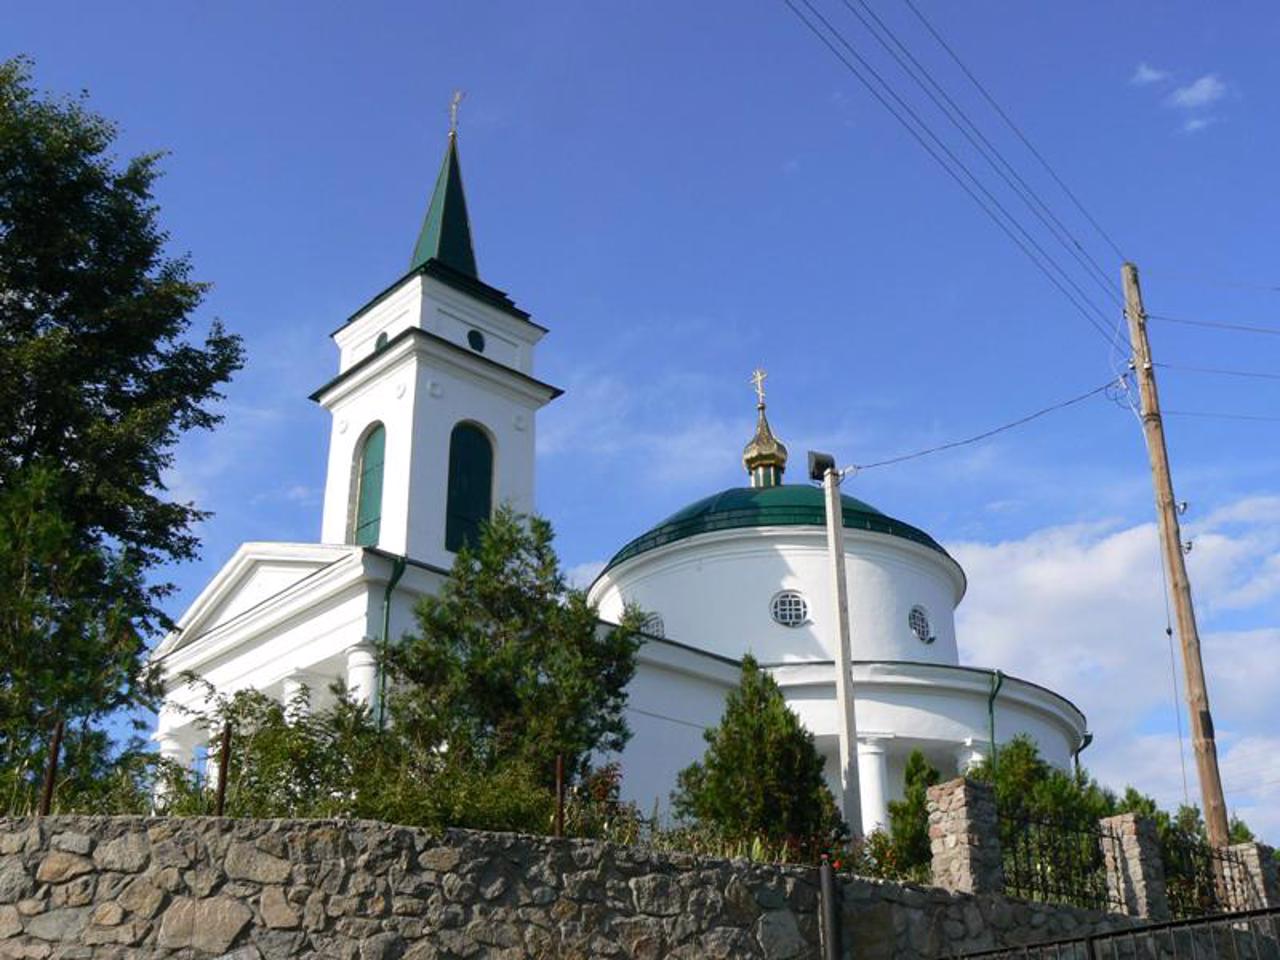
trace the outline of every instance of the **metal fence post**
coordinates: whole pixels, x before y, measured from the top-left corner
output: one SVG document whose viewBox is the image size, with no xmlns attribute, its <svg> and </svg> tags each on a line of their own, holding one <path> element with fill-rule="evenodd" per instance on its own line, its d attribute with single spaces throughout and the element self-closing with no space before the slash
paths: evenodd
<svg viewBox="0 0 1280 960">
<path fill-rule="evenodd" d="M 60 717 L 56 722 L 51 739 L 50 744 L 38 813 L 39 816 L 46 816 L 50 813 L 57 774 L 60 753 L 65 727 L 64 720 Z"/>
<path fill-rule="evenodd" d="M 839 903 L 835 873 L 827 854 L 823 854 L 819 871 L 823 960 L 841 960 L 842 950 Z"/>
<path fill-rule="evenodd" d="M 218 780 L 216 788 L 215 815 L 219 817 L 224 816 L 227 783 L 232 732 L 230 719 L 224 722 L 221 737 L 218 772 Z"/>
<path fill-rule="evenodd" d="M 555 783 L 556 803 L 554 829 L 554 836 L 561 839 L 564 835 L 565 793 L 564 754 L 557 754 L 555 762 Z"/>
</svg>

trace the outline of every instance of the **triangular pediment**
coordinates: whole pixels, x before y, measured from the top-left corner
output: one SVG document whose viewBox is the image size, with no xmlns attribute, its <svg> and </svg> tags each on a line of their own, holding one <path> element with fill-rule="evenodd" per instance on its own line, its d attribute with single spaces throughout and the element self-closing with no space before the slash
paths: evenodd
<svg viewBox="0 0 1280 960">
<path fill-rule="evenodd" d="M 220 570 L 177 622 L 175 629 L 158 646 L 154 655 L 161 656 L 197 641 L 201 637 L 226 627 L 268 604 L 295 590 L 322 571 L 361 552 L 361 547 L 273 542 L 244 543 Z"/>
</svg>

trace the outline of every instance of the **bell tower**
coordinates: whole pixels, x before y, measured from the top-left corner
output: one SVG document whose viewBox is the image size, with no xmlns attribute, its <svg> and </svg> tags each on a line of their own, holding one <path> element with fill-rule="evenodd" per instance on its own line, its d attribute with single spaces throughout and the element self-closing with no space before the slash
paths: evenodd
<svg viewBox="0 0 1280 960">
<path fill-rule="evenodd" d="M 534 377 L 534 349 L 546 332 L 504 293 L 478 278 L 458 154 L 455 99 L 446 150 L 406 274 L 359 309 L 332 335 L 339 351 L 339 373 L 312 395 L 332 416 L 321 538 L 326 543 L 361 544 L 448 569 L 458 548 L 475 537 L 480 523 L 504 501 L 522 512 L 534 509 L 535 413 L 562 392 Z"/>
</svg>

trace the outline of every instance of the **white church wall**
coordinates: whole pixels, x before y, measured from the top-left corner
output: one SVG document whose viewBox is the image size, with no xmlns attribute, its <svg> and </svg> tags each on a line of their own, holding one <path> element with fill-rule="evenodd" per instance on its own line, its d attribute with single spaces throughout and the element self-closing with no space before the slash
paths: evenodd
<svg viewBox="0 0 1280 960">
<path fill-rule="evenodd" d="M 633 734 L 620 759 L 623 771 L 622 798 L 635 802 L 646 816 L 652 812 L 656 800 L 661 816 L 669 813 L 669 794 L 675 787 L 678 773 L 705 754 L 704 730 L 720 722 L 726 693 L 738 681 L 738 666 L 687 651 L 676 645 L 650 639 L 638 652 L 638 672 L 629 687 L 626 719 Z"/>
<path fill-rule="evenodd" d="M 356 582 L 285 620 L 245 635 L 242 642 L 231 644 L 216 654 L 203 657 L 189 666 L 220 695 L 229 696 L 246 689 L 272 691 L 288 677 L 298 673 L 311 675 L 323 681 L 311 684 L 315 690 L 323 690 L 334 675 L 333 669 L 324 665 L 342 657 L 349 648 L 362 642 L 366 636 L 370 590 L 368 583 Z M 175 677 L 166 686 L 166 698 L 174 709 L 162 716 L 159 733 L 163 734 L 191 726 L 192 718 L 182 711 L 203 711 L 211 708 L 204 686 L 182 682 Z"/>
<path fill-rule="evenodd" d="M 627 600 L 662 616 L 668 638 L 697 644 L 717 654 L 736 658 L 749 651 L 763 662 L 832 658 L 836 647 L 825 532 L 817 528 L 776 527 L 740 529 L 703 534 L 643 553 L 606 572 L 591 589 L 604 618 L 618 618 Z M 927 548 L 887 535 L 846 530 L 846 561 L 855 659 L 909 660 L 947 664 L 958 663 L 954 626 L 954 606 L 964 585 L 955 563 Z M 799 590 L 808 604 L 809 620 L 798 628 L 779 625 L 771 617 L 771 600 L 781 590 Z M 927 609 L 935 642 L 926 645 L 916 638 L 908 624 L 908 613 L 916 604 Z"/>
<path fill-rule="evenodd" d="M 545 333 L 540 327 L 512 316 L 506 312 L 468 297 L 437 279 L 428 276 L 425 280 L 421 319 L 423 328 L 468 349 L 471 330 L 479 330 L 485 337 L 484 356 L 528 375 L 533 375 L 533 347 Z"/>
<path fill-rule="evenodd" d="M 364 382 L 354 383 L 325 399 L 333 415 L 322 530 L 323 542 L 342 543 L 350 540 L 355 462 L 364 440 L 373 424 L 381 423 L 386 431 L 382 513 L 377 547 L 447 568 L 454 557 L 444 546 L 450 435 L 459 422 L 475 422 L 489 434 L 494 448 L 494 504 L 509 503 L 519 511 L 532 510 L 534 499 L 535 414 L 543 399 L 512 387 L 512 375 L 457 353 L 451 346 L 412 337 L 389 347 Z"/>
<path fill-rule="evenodd" d="M 406 279 L 356 318 L 334 333 L 333 338 L 339 350 L 339 373 L 346 372 L 350 367 L 374 354 L 379 337 L 385 333 L 388 341 L 408 327 L 420 325 L 423 294 L 423 276 L 415 275 Z"/>
<path fill-rule="evenodd" d="M 321 534 L 322 543 L 351 543 L 356 458 L 373 425 L 381 423 L 386 431 L 385 439 L 381 521 L 378 546 L 392 553 L 404 553 L 407 547 L 408 514 L 411 495 L 410 470 L 415 441 L 413 434 L 415 377 L 416 364 L 411 341 L 401 341 L 378 361 L 378 374 L 353 385 L 328 403 L 332 418 Z"/>
<path fill-rule="evenodd" d="M 522 513 L 534 509 L 535 412 L 539 404 L 516 393 L 476 379 L 471 373 L 448 364 L 423 364 L 418 367 L 413 435 L 414 452 L 409 483 L 414 492 L 408 515 L 409 555 L 445 568 L 451 567 L 455 555 L 444 547 L 450 437 L 455 426 L 463 421 L 477 424 L 488 434 L 493 445 L 493 506 L 506 503 Z"/>
<path fill-rule="evenodd" d="M 390 340 L 409 327 L 417 327 L 442 337 L 466 349 L 471 349 L 467 335 L 475 329 L 485 336 L 484 356 L 527 375 L 533 375 L 533 347 L 545 333 L 540 327 L 460 292 L 432 276 L 416 274 L 406 279 L 333 335 L 339 350 L 339 373 L 374 354 L 380 336 Z"/>
</svg>

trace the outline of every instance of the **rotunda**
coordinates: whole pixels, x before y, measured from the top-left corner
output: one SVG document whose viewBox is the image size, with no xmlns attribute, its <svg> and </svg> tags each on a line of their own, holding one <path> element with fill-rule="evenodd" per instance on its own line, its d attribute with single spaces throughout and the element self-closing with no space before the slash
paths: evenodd
<svg viewBox="0 0 1280 960">
<path fill-rule="evenodd" d="M 644 646 L 639 674 L 630 691 L 632 740 L 623 756 L 625 790 L 640 803 L 653 802 L 656 784 L 674 785 L 676 773 L 705 750 L 700 729 L 718 722 L 727 673 L 708 664 L 734 665 L 748 652 L 769 669 L 825 757 L 828 780 L 840 800 L 834 653 L 838 647 L 822 488 L 782 482 L 788 451 L 772 434 L 760 390 L 757 430 L 743 452 L 750 485 L 719 491 L 678 511 L 619 549 L 589 589 L 603 619 L 616 622 L 629 602 L 648 612 L 652 640 Z M 1048 762 L 1065 768 L 1086 742 L 1084 714 L 1062 695 L 991 668 L 960 664 L 954 612 L 964 595 L 967 581 L 959 564 L 927 533 L 847 494 L 842 501 L 861 808 L 864 829 L 887 825 L 887 802 L 901 796 L 906 758 L 917 748 L 946 776 L 964 770 L 1019 733 L 1031 736 Z M 681 663 L 655 666 L 653 639 L 682 649 Z"/>
</svg>

